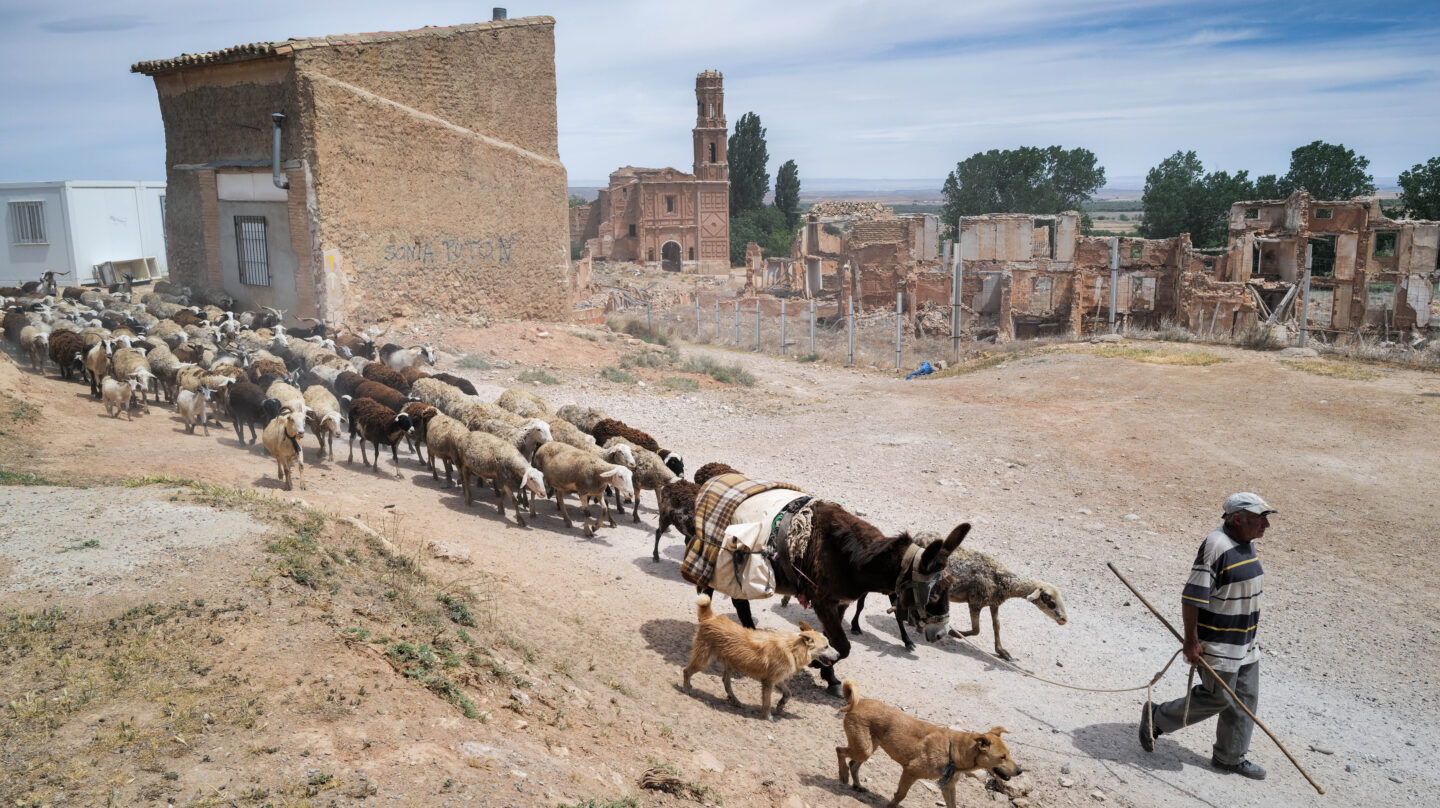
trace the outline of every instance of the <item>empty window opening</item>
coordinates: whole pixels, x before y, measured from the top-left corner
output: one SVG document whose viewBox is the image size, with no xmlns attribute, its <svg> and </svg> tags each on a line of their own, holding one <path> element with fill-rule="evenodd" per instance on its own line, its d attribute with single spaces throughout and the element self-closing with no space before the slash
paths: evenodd
<svg viewBox="0 0 1440 808">
<path fill-rule="evenodd" d="M 712 118 L 715 117 L 715 109 L 712 101 L 708 106 L 708 117 Z"/>
<path fill-rule="evenodd" d="M 268 262 L 268 246 L 266 234 L 266 218 L 262 216 L 236 216 L 234 220 L 238 263 L 240 280 L 244 285 L 259 286 L 271 286 Z"/>
<path fill-rule="evenodd" d="M 647 260 L 651 261 L 655 261 L 655 256 L 653 248 L 650 248 L 647 252 Z"/>
<path fill-rule="evenodd" d="M 1137 244 L 1130 247 L 1130 257 L 1132 260 L 1141 258 L 1143 246 Z"/>
<path fill-rule="evenodd" d="M 1329 208 L 1320 208 L 1315 210 L 1315 219 L 1333 219 L 1333 209 Z"/>
<path fill-rule="evenodd" d="M 716 145 L 713 141 L 708 144 L 709 163 L 713 163 L 717 162 L 717 154 Z"/>
<path fill-rule="evenodd" d="M 47 244 L 44 217 L 44 201 L 22 201 L 9 203 L 11 237 L 10 244 Z"/>
<path fill-rule="evenodd" d="M 1259 219 L 1259 208 L 1246 208 L 1244 214 L 1244 219 L 1250 220 Z"/>
<path fill-rule="evenodd" d="M 628 227 L 628 236 L 635 237 L 637 233 L 635 224 L 630 224 Z"/>
<path fill-rule="evenodd" d="M 1397 239 L 1398 233 L 1395 231 L 1383 231 L 1375 233 L 1374 249 L 1373 253 L 1374 257 L 1395 257 L 1396 253 Z"/>
<path fill-rule="evenodd" d="M 1312 277 L 1333 277 L 1336 254 L 1336 237 L 1318 237 L 1309 239 L 1310 253 L 1310 265 Z"/>
<path fill-rule="evenodd" d="M 688 247 L 688 260 L 695 260 L 695 247 Z"/>
<path fill-rule="evenodd" d="M 668 195 L 665 197 L 666 211 L 668 213 L 675 213 L 675 195 Z"/>
</svg>

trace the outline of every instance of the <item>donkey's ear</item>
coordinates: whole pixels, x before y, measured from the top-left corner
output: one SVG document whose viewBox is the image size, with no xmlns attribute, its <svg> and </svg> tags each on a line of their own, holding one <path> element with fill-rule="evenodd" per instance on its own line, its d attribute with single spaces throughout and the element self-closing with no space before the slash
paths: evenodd
<svg viewBox="0 0 1440 808">
<path fill-rule="evenodd" d="M 955 527 L 945 540 L 944 548 L 948 551 L 952 551 L 958 547 L 971 529 L 970 523 L 966 522 Z"/>
</svg>

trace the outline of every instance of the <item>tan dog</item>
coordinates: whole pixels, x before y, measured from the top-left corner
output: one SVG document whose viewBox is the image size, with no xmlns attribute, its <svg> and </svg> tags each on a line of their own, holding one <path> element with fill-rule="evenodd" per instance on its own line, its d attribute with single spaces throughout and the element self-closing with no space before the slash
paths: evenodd
<svg viewBox="0 0 1440 808">
<path fill-rule="evenodd" d="M 762 717 L 775 722 L 771 707 L 772 689 L 779 688 L 781 697 L 774 710 L 781 712 L 790 695 L 788 680 L 816 659 L 831 666 L 839 660 L 839 654 L 831 647 L 825 637 L 802 621 L 800 634 L 748 629 L 713 611 L 709 596 L 702 595 L 697 600 L 699 622 L 694 637 L 691 659 L 684 671 L 684 689 L 689 693 L 692 674 L 706 669 L 717 656 L 722 661 L 724 686 L 728 702 L 740 706 L 733 692 L 731 678 L 734 671 L 762 683 Z"/>
<path fill-rule="evenodd" d="M 1022 773 L 1021 767 L 1010 758 L 1008 748 L 999 736 L 1007 730 L 997 726 L 985 733 L 971 733 L 952 730 L 920 720 L 880 701 L 858 698 L 855 683 L 847 679 L 842 686 L 847 705 L 841 708 L 848 746 L 836 747 L 841 783 L 852 783 L 855 790 L 865 790 L 860 784 L 859 769 L 878 746 L 903 767 L 897 791 L 888 808 L 897 808 L 915 781 L 921 779 L 938 779 L 947 808 L 955 808 L 955 774 L 984 769 L 1005 781 Z"/>
</svg>

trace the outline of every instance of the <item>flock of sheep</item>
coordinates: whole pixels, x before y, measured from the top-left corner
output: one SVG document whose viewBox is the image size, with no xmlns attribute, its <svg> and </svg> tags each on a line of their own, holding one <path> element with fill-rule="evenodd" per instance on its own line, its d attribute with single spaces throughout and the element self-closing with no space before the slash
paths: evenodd
<svg viewBox="0 0 1440 808">
<path fill-rule="evenodd" d="M 436 480 L 442 463 L 448 485 L 456 471 L 468 505 L 473 501 L 473 480 L 493 487 L 502 517 L 509 502 L 518 525 L 525 526 L 522 507 L 534 516 L 536 499 L 552 496 L 567 527 L 574 527 L 564 502 L 572 494 L 580 501 L 585 535 L 592 536 L 604 520 L 614 527 L 607 491 L 623 514 L 625 500 L 633 500 L 633 520 L 638 523 L 640 491 L 653 491 L 657 501 L 654 559 L 663 533 L 672 526 L 687 538 L 693 536 L 695 498 L 707 478 L 734 469 L 715 462 L 697 469 L 693 482 L 684 479 L 684 461 L 647 434 L 592 408 L 573 405 L 557 408 L 526 390 L 506 390 L 494 403 L 482 401 L 468 379 L 422 369 L 435 363 L 431 346 L 379 345 L 357 334 L 328 334 L 324 324 L 286 329 L 277 310 L 237 313 L 225 293 L 201 292 L 195 305 L 188 289 L 163 283 L 141 297 L 70 286 L 47 295 L 0 288 L 6 310 L 0 328 L 10 349 L 40 372 L 51 361 L 65 380 L 79 373 L 113 418 L 162 400 L 173 404 L 190 433 L 228 416 L 240 442 L 248 426 L 252 445 L 259 436 L 287 490 L 296 482 L 304 489 L 304 440 L 307 430 L 316 436 L 315 458 L 334 457 L 333 439 L 348 432 L 351 463 L 358 437 L 362 463 L 378 471 L 382 445 L 390 448 L 397 478 L 400 474 L 398 446 L 403 439 Z M 970 604 L 973 635 L 981 608 L 991 607 L 997 653 L 1008 658 L 999 641 L 998 607 L 1008 598 L 1023 596 L 1061 625 L 1067 620 L 1059 592 L 1049 584 L 1013 574 L 994 558 L 961 548 L 951 558 L 952 600 Z M 590 504 L 601 506 L 592 525 Z"/>
</svg>

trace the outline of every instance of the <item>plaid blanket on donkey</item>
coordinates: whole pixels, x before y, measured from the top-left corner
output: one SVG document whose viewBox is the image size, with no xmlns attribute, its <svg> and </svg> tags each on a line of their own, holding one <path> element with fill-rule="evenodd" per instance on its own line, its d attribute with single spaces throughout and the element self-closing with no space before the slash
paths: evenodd
<svg viewBox="0 0 1440 808">
<path fill-rule="evenodd" d="M 695 514 L 695 535 L 687 544 L 681 571 L 684 578 L 700 589 L 708 587 L 715 570 L 715 563 L 723 543 L 725 530 L 730 524 L 736 510 L 747 498 L 763 492 L 780 488 L 802 490 L 790 484 L 751 479 L 737 473 L 717 475 L 706 482 L 697 495 Z"/>
</svg>

